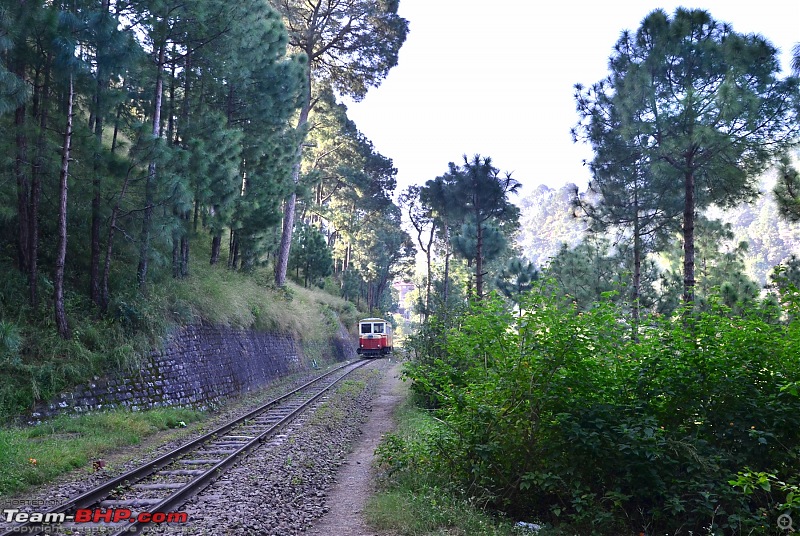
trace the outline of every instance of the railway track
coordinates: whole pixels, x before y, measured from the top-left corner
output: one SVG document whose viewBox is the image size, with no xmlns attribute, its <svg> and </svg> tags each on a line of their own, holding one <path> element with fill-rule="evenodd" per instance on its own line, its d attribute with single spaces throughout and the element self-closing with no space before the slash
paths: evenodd
<svg viewBox="0 0 800 536">
<path fill-rule="evenodd" d="M 283 428 L 302 414 L 340 381 L 370 361 L 360 360 L 339 367 L 329 372 L 170 452 L 104 483 L 44 512 L 38 518 L 4 528 L 0 536 L 13 536 L 21 534 L 81 534 L 87 530 L 117 536 L 137 533 L 151 522 L 166 521 L 186 521 L 176 517 L 167 517 L 187 500 L 201 491 L 249 451 L 277 437 Z"/>
</svg>

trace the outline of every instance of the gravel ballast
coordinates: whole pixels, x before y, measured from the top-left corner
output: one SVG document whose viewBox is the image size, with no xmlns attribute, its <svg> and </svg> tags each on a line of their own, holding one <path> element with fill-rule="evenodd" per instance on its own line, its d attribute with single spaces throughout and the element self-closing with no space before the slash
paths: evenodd
<svg viewBox="0 0 800 536">
<path fill-rule="evenodd" d="M 312 414 L 293 425 L 276 440 L 253 451 L 248 457 L 180 509 L 188 513 L 190 521 L 184 525 L 167 525 L 151 528 L 152 534 L 210 535 L 262 535 L 289 536 L 305 532 L 315 520 L 327 512 L 326 493 L 335 481 L 335 474 L 344 461 L 352 443 L 358 436 L 369 415 L 376 390 L 387 362 L 378 361 L 350 375 Z"/>
<path fill-rule="evenodd" d="M 319 403 L 314 411 L 291 425 L 274 440 L 256 449 L 200 494 L 178 509 L 189 514 L 189 523 L 146 527 L 144 534 L 194 534 L 289 535 L 302 533 L 327 511 L 325 495 L 333 483 L 337 469 L 344 461 L 352 443 L 359 435 L 368 416 L 382 375 L 390 366 L 387 360 L 377 360 L 354 373 L 335 388 L 335 392 Z M 105 472 L 90 474 L 83 472 L 65 477 L 61 482 L 24 495 L 25 499 L 38 501 L 47 508 L 70 498 L 108 478 Z M 149 460 L 187 440 L 183 437 L 158 446 L 148 446 L 143 453 L 141 448 L 119 455 L 126 460 L 117 464 L 113 473 L 118 473 Z M 243 412 L 240 408 L 225 411 L 214 419 L 215 423 Z M 199 430 L 189 436 L 203 433 Z M 213 423 L 206 423 L 207 430 Z"/>
</svg>

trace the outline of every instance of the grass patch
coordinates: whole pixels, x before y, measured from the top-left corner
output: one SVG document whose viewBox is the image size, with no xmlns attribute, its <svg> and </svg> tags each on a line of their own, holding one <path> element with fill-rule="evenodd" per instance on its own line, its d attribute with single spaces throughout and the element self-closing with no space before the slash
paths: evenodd
<svg viewBox="0 0 800 536">
<path fill-rule="evenodd" d="M 193 269 L 191 277 L 178 281 L 170 281 L 163 291 L 172 297 L 172 310 L 186 323 L 201 319 L 212 324 L 291 334 L 302 340 L 322 340 L 336 334 L 338 327 L 337 316 L 348 327 L 354 326 L 360 314 L 352 303 L 317 289 L 307 289 L 290 282 L 282 289 L 274 288 L 272 271 L 264 267 L 249 273 L 234 272 L 219 266 L 211 266 L 199 263 Z"/>
<path fill-rule="evenodd" d="M 71 417 L 62 416 L 33 427 L 0 429 L 0 466 L 4 467 L 0 475 L 0 496 L 24 491 L 33 486 L 43 484 L 74 469 L 83 468 L 91 471 L 91 462 L 117 448 L 139 443 L 143 439 L 159 431 L 184 426 L 188 423 L 202 420 L 206 416 L 201 412 L 187 409 L 164 408 L 138 412 L 131 412 L 122 410 Z"/>
<path fill-rule="evenodd" d="M 381 488 L 369 501 L 365 509 L 365 517 L 374 528 L 402 536 L 508 536 L 521 534 L 509 521 L 492 516 L 481 509 L 480 505 L 459 495 L 458 491 L 452 488 L 446 478 L 439 477 L 429 462 L 426 443 L 432 436 L 432 432 L 439 424 L 409 399 L 400 406 L 396 412 L 397 430 L 385 438 L 378 450 L 382 473 Z"/>
<path fill-rule="evenodd" d="M 490 516 L 473 505 L 458 498 L 437 486 L 418 482 L 414 485 L 400 483 L 374 496 L 368 504 L 365 514 L 370 524 L 377 529 L 391 531 L 402 536 L 498 536 L 519 535 L 510 522 L 499 520 Z"/>
</svg>

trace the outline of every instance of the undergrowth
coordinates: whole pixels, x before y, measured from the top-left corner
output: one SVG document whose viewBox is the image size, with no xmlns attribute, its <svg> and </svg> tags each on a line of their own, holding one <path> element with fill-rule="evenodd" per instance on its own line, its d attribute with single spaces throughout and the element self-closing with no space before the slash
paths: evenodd
<svg viewBox="0 0 800 536">
<path fill-rule="evenodd" d="M 380 475 L 380 490 L 370 498 L 365 510 L 366 519 L 374 528 L 403 536 L 461 535 L 466 536 L 508 536 L 522 533 L 516 531 L 510 521 L 487 514 L 481 505 L 467 499 L 454 483 L 437 472 L 433 463 L 431 447 L 441 425 L 429 414 L 408 399 L 395 411 L 396 430 L 385 437 L 376 452 L 378 458 Z"/>
<path fill-rule="evenodd" d="M 711 304 L 708 311 L 645 319 L 634 337 L 631 319 L 609 302 L 585 312 L 540 288 L 522 301 L 522 312 L 511 312 L 500 300 L 486 299 L 451 321 L 452 328 L 433 322 L 409 343 L 416 356 L 406 369 L 416 397 L 437 420 L 414 437 L 392 437 L 382 446 L 381 459 L 398 480 L 432 472 L 442 488 L 455 490 L 462 499 L 519 520 L 545 524 L 552 534 L 636 534 L 713 535 L 782 534 L 778 519 L 787 514 L 800 520 L 800 369 L 797 362 L 800 333 L 797 293 L 784 295 L 784 321 L 757 313 L 736 315 L 723 306 Z"/>
</svg>

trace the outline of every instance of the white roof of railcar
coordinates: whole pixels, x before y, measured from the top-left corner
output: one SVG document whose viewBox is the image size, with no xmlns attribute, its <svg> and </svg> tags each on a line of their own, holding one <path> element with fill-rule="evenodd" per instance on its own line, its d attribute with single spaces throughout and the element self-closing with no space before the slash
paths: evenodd
<svg viewBox="0 0 800 536">
<path fill-rule="evenodd" d="M 387 321 L 381 318 L 367 318 L 359 321 L 360 323 L 367 322 L 385 322 Z"/>
</svg>

